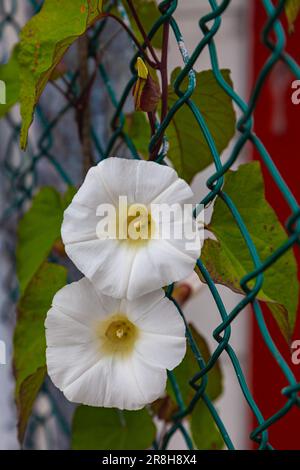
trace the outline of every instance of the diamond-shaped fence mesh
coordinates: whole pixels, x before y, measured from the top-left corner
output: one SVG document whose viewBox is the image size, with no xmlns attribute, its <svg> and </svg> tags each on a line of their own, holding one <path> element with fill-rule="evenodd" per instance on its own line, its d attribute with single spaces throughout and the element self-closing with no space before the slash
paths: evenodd
<svg viewBox="0 0 300 470">
<path fill-rule="evenodd" d="M 215 285 L 203 262 L 199 258 L 197 265 L 210 290 L 220 314 L 220 323 L 213 333 L 217 346 L 206 364 L 187 324 L 187 337 L 198 364 L 198 369 L 190 380 L 193 396 L 187 407 L 183 402 L 180 389 L 173 373 L 168 374 L 175 394 L 179 411 L 175 414 L 162 442 L 153 444 L 155 448 L 165 449 L 176 431 L 181 432 L 189 449 L 193 449 L 193 443 L 184 423 L 198 401 L 203 399 L 218 428 L 228 449 L 234 448 L 231 438 L 214 405 L 207 393 L 208 373 L 215 365 L 220 355 L 228 355 L 246 402 L 257 421 L 257 426 L 252 430 L 250 438 L 262 449 L 271 449 L 273 444 L 269 440 L 269 428 L 293 409 L 300 406 L 299 390 L 300 386 L 288 365 L 279 352 L 268 330 L 260 304 L 256 297 L 263 283 L 263 273 L 283 254 L 299 244 L 299 206 L 288 186 L 282 178 L 263 143 L 253 130 L 253 114 L 263 87 L 276 62 L 282 61 L 296 78 L 300 80 L 300 68 L 293 58 L 285 52 L 286 39 L 280 16 L 285 6 L 285 0 L 278 1 L 262 0 L 267 19 L 262 34 L 262 47 L 269 48 L 269 56 L 255 82 L 249 101 L 245 102 L 225 80 L 219 68 L 215 38 L 220 28 L 223 14 L 230 6 L 230 0 L 206 0 L 210 13 L 198 19 L 202 39 L 191 53 L 186 49 L 180 28 L 174 17 L 178 4 L 178 0 L 165 0 L 159 4 L 160 16 L 144 39 L 144 45 L 140 48 L 134 43 L 131 32 L 133 18 L 128 17 L 122 3 L 117 1 L 107 2 L 106 9 L 117 8 L 127 29 L 125 31 L 132 53 L 126 60 L 130 63 L 128 79 L 120 93 L 120 84 L 112 80 L 105 62 L 106 48 L 102 48 L 101 61 L 98 56 L 98 77 L 104 85 L 105 99 L 113 112 L 106 123 L 107 132 L 100 134 L 92 119 L 88 125 L 93 144 L 95 163 L 111 155 L 117 148 L 128 149 L 127 154 L 139 159 L 138 151 L 126 130 L 126 106 L 137 78 L 135 64 L 138 56 L 142 56 L 145 62 L 156 68 L 160 60 L 151 42 L 157 31 L 162 29 L 165 40 L 170 33 L 175 36 L 182 59 L 182 69 L 172 86 L 178 98 L 171 108 L 162 110 L 162 121 L 149 123 L 149 154 L 151 159 L 163 164 L 168 151 L 166 132 L 171 120 L 181 107 L 189 107 L 193 116 L 192 128 L 199 128 L 209 147 L 215 170 L 207 181 L 207 193 L 201 203 L 206 207 L 217 197 L 222 198 L 232 215 L 248 248 L 253 264 L 253 270 L 239 281 L 245 295 L 231 311 L 227 310 Z M 74 182 L 74 172 L 70 174 L 68 166 L 71 162 L 62 164 L 55 146 L 54 136 L 67 113 L 82 104 L 79 70 L 66 73 L 53 92 L 61 96 L 54 114 L 45 112 L 45 107 L 38 106 L 36 128 L 25 155 L 18 149 L 20 123 L 12 112 L 6 118 L 6 133 L 3 165 L 5 178 L 6 202 L 1 219 L 7 222 L 12 215 L 22 213 L 37 186 L 41 184 L 37 168 L 41 161 L 46 161 L 51 174 L 65 185 Z M 287 240 L 262 262 L 247 227 L 232 200 L 223 190 L 224 176 L 238 158 L 247 142 L 256 149 L 290 209 L 290 216 L 286 224 Z M 283 407 L 267 418 L 263 416 L 252 395 L 235 351 L 230 343 L 231 325 L 249 303 L 252 307 L 261 335 L 279 369 L 286 379 L 286 387 L 281 391 L 286 400 Z M 193 94 L 196 87 L 196 75 L 192 68 L 203 52 L 208 49 L 213 73 L 218 83 L 239 109 L 241 116 L 237 124 L 238 137 L 226 161 L 222 161 L 205 119 L 193 100 Z M 38 11 L 42 2 L 33 0 L 22 2 L 12 0 L 0 4 L 0 40 L 3 45 L 9 34 L 20 32 L 18 18 L 20 3 L 27 4 L 29 14 Z M 101 44 L 109 42 L 109 38 L 106 34 L 106 26 L 109 19 L 105 18 L 98 22 L 90 32 L 88 53 L 94 59 Z M 169 286 L 167 294 L 171 299 L 173 286 Z M 173 300 L 184 319 L 179 305 Z M 112 36 L 119 32 L 111 30 Z M 248 283 L 254 281 L 250 288 Z"/>
</svg>

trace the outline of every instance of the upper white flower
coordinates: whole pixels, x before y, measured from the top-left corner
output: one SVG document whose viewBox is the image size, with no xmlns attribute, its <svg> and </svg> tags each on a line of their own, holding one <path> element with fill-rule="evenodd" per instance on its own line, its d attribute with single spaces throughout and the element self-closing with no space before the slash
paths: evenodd
<svg viewBox="0 0 300 470">
<path fill-rule="evenodd" d="M 116 299 L 104 296 L 98 292 L 88 279 L 84 278 L 79 281 L 66 286 L 55 295 L 45 323 L 47 347 L 46 351 L 48 372 L 55 385 L 60 389 L 70 401 L 94 406 L 115 407 L 122 409 L 138 409 L 162 396 L 165 390 L 167 374 L 166 369 L 171 370 L 181 362 L 186 351 L 185 328 L 183 320 L 173 303 L 165 297 L 164 291 L 160 289 L 133 301 Z"/>
<path fill-rule="evenodd" d="M 115 158 L 108 158 L 89 170 L 85 180 L 65 212 L 62 227 L 62 237 L 67 254 L 78 268 L 105 294 L 114 297 L 132 299 L 187 277 L 193 270 L 201 249 L 200 238 L 196 231 L 192 234 L 193 239 L 188 239 L 184 229 L 192 219 L 192 211 L 185 211 L 183 218 L 181 209 L 184 201 L 190 198 L 194 194 L 188 184 L 181 179 L 173 169 L 153 162 Z M 124 228 L 128 239 L 108 238 L 99 228 L 100 214 L 105 204 L 115 208 L 116 220 L 120 212 L 120 196 L 127 199 L 127 224 Z M 177 208 L 171 221 L 162 218 L 152 209 L 155 205 L 169 207 L 176 204 Z M 138 216 L 145 207 L 149 211 L 145 223 L 141 222 Z M 149 236 L 145 238 L 139 235 L 144 228 L 149 229 Z M 131 227 L 138 232 L 137 239 L 130 232 Z M 181 238 L 175 235 L 183 231 Z M 169 237 L 163 236 L 169 232 Z"/>
</svg>

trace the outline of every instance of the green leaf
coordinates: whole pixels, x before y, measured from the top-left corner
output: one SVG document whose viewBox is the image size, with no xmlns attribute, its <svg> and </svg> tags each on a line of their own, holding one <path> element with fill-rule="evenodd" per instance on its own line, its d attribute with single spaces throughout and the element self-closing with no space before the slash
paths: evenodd
<svg viewBox="0 0 300 470">
<path fill-rule="evenodd" d="M 215 283 L 223 285 L 229 288 L 234 292 L 244 295 L 245 294 L 240 285 L 240 281 L 247 273 L 245 267 L 240 262 L 240 260 L 235 258 L 225 245 L 211 239 L 206 239 L 201 252 L 201 258 L 210 275 Z M 282 332 L 287 332 L 283 334 L 288 340 L 288 335 L 287 331 L 288 327 L 286 319 L 287 313 L 285 307 L 274 302 L 270 297 L 266 295 L 265 291 L 261 289 L 256 298 L 262 302 L 266 302 L 273 313 L 277 318 L 277 322 Z M 197 268 L 196 270 L 203 283 L 206 280 L 201 276 L 200 272 Z M 253 282 L 249 284 L 253 286 Z"/>
<path fill-rule="evenodd" d="M 79 36 L 84 34 L 87 30 L 100 15 L 102 10 L 102 0 L 45 0 L 41 11 L 28 22 L 23 29 L 20 36 L 19 64 L 20 68 L 20 96 L 22 123 L 21 134 L 21 148 L 26 149 L 28 132 L 33 119 L 34 109 L 53 71 L 71 45 Z"/>
<path fill-rule="evenodd" d="M 286 15 L 288 20 L 289 27 L 289 31 L 292 32 L 294 31 L 294 24 L 300 12 L 300 0 L 287 0 L 285 6 Z"/>
<path fill-rule="evenodd" d="M 228 172 L 225 177 L 224 192 L 230 197 L 237 208 L 246 226 L 255 245 L 262 262 L 287 240 L 287 234 L 278 219 L 276 214 L 265 198 L 263 178 L 259 162 L 252 162 L 241 166 L 237 171 Z M 243 276 L 251 272 L 254 268 L 247 246 L 231 213 L 221 198 L 217 198 L 212 218 L 208 228 L 216 237 L 218 241 L 206 241 L 202 252 L 201 257 L 215 282 L 225 285 L 237 292 L 242 293 L 239 283 Z M 297 264 L 293 251 L 289 250 L 264 272 L 264 281 L 262 289 L 257 298 L 267 303 L 285 338 L 289 341 L 294 330 L 298 301 L 299 289 L 297 275 Z M 249 287 L 253 287 L 253 281 Z"/>
<path fill-rule="evenodd" d="M 19 78 L 19 67 L 17 58 L 18 54 L 18 46 L 15 46 L 9 61 L 7 64 L 0 65 L 0 79 L 4 82 L 6 89 L 6 104 L 0 104 L 0 119 L 18 102 L 20 85 Z"/>
<path fill-rule="evenodd" d="M 148 148 L 151 136 L 150 133 L 150 127 L 148 122 L 144 113 L 140 112 L 136 112 L 131 114 L 126 115 L 126 119 L 124 128 L 124 132 L 129 136 L 135 146 L 138 153 L 146 159 L 148 155 Z"/>
<path fill-rule="evenodd" d="M 212 155 L 207 143 L 201 130 L 196 124 L 195 118 L 192 112 L 187 105 L 183 105 L 176 113 L 169 126 L 166 132 L 170 145 L 168 155 L 179 175 L 183 178 L 190 182 L 197 173 L 203 170 L 213 162 Z M 235 114 L 231 98 L 225 92 L 217 82 L 212 71 L 208 70 L 196 74 L 197 85 L 191 99 L 200 110 L 215 143 L 217 149 L 220 154 L 227 147 L 235 132 Z M 172 86 L 169 86 L 168 103 L 170 109 L 178 99 L 178 97 L 173 90 Z M 232 86 L 229 70 L 222 70 L 221 73 L 228 84 Z M 172 84 L 181 69 L 177 68 L 173 71 L 171 78 Z M 181 85 L 181 89 L 184 90 L 188 88 L 188 78 L 186 78 Z"/>
<path fill-rule="evenodd" d="M 187 352 L 183 361 L 174 371 L 175 377 L 181 392 L 182 398 L 186 405 L 187 405 L 195 393 L 189 384 L 189 382 L 196 373 L 200 371 L 199 366 L 193 353 L 190 346 L 188 344 Z M 217 399 L 221 394 L 223 389 L 222 380 L 222 373 L 219 362 L 218 360 L 213 368 L 207 373 L 208 381 L 206 392 L 211 400 Z M 189 326 L 193 337 L 205 362 L 207 363 L 211 356 L 209 348 L 205 339 L 196 329 L 191 323 Z M 169 380 L 167 386 L 167 392 L 174 400 L 175 398 L 174 392 Z"/>
<path fill-rule="evenodd" d="M 72 442 L 72 449 L 77 450 L 141 450 L 149 448 L 151 446 L 156 434 L 156 429 L 146 409 L 135 411 L 120 411 L 115 409 L 97 408 L 82 405 L 78 407 L 75 413 L 73 421 Z"/>
<path fill-rule="evenodd" d="M 16 397 L 17 410 L 18 414 L 18 438 L 21 443 L 23 442 L 25 434 L 28 421 L 32 412 L 33 406 L 36 398 L 43 383 L 45 379 L 47 370 L 45 366 L 39 368 L 25 379 L 20 386 L 18 393 Z"/>
<path fill-rule="evenodd" d="M 67 277 L 65 268 L 59 265 L 44 263 L 28 286 L 18 305 L 18 313 L 17 322 L 14 334 L 14 366 L 16 381 L 16 388 L 15 393 L 18 412 L 18 430 L 20 442 L 23 440 L 27 422 L 31 412 L 34 401 L 46 374 L 46 363 L 45 352 L 46 348 L 44 322 L 48 311 L 50 309 L 53 297 L 57 291 L 66 284 Z"/>
<path fill-rule="evenodd" d="M 69 187 L 68 191 L 63 196 L 53 188 L 44 186 L 34 198 L 31 207 L 21 220 L 18 227 L 18 241 L 16 254 L 17 272 L 21 293 L 25 291 L 27 285 L 40 266 L 47 258 L 55 242 L 60 236 L 60 232 L 64 211 L 71 201 L 76 191 L 74 187 Z"/>
<path fill-rule="evenodd" d="M 198 449 L 220 449 L 224 447 L 224 442 L 206 406 L 200 398 L 194 409 L 190 416 L 190 426 L 193 439 Z M 175 377 L 185 405 L 188 405 L 195 393 L 193 389 L 190 387 L 189 382 L 194 375 L 199 371 L 199 367 L 190 346 L 188 344 L 186 356 L 183 361 L 174 371 Z M 216 400 L 223 393 L 223 379 L 219 361 L 217 361 L 213 368 L 206 374 L 208 381 L 207 386 L 205 391 L 209 399 L 212 401 Z M 189 328 L 205 362 L 207 363 L 211 356 L 209 348 L 205 339 L 196 329 L 191 323 Z M 167 392 L 174 401 L 175 397 L 170 381 L 167 382 Z"/>
<path fill-rule="evenodd" d="M 198 450 L 221 450 L 224 446 L 224 441 L 207 407 L 201 399 L 196 405 L 191 416 L 191 433 Z"/>
</svg>

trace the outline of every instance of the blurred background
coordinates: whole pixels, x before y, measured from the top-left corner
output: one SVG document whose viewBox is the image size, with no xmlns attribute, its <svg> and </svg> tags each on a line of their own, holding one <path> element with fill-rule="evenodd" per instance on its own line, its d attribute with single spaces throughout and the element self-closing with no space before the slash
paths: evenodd
<svg viewBox="0 0 300 470">
<path fill-rule="evenodd" d="M 11 360 L 11 341 L 14 324 L 17 287 L 14 271 L 15 229 L 16 216 L 13 209 L 17 207 L 24 191 L 30 196 L 36 182 L 30 170 L 31 157 L 22 154 L 13 140 L 18 126 L 18 112 L 14 110 L 10 119 L 0 121 L 0 156 L 1 162 L 0 213 L 10 215 L 2 219 L 0 235 L 1 263 L 0 279 L 1 283 L 0 309 L 1 313 L 0 339 L 6 343 L 6 365 L 0 365 L 0 449 L 19 449 L 16 433 L 16 414 L 13 396 L 14 388 Z M 259 40 L 261 29 L 266 17 L 260 1 L 233 0 L 222 17 L 222 26 L 215 39 L 221 68 L 230 68 L 235 90 L 242 98 L 247 99 L 255 76 L 269 53 L 260 46 Z M 300 109 L 292 105 L 289 96 L 292 77 L 279 65 L 274 71 L 256 113 L 257 132 L 266 136 L 265 142 L 292 190 L 300 197 L 299 175 L 290 169 L 299 155 L 299 146 L 295 148 Z M 249 307 L 241 313 L 233 324 L 231 343 L 234 348 L 257 401 L 266 416 L 270 415 L 282 403 L 280 391 L 284 381 L 266 350 L 252 319 L 252 312 Z M 47 381 L 35 405 L 35 415 L 30 424 L 26 439 L 26 448 L 69 448 L 68 432 L 74 407 L 65 401 L 59 392 Z M 231 363 L 226 355 L 221 354 L 221 363 L 224 375 L 224 393 L 215 405 L 229 432 L 236 448 L 241 449 L 253 448 L 248 435 L 255 424 L 249 410 Z M 211 334 L 220 322 L 219 313 L 209 290 L 205 285 L 200 285 L 195 275 L 187 281 L 193 288 L 193 295 L 184 306 L 187 319 L 193 322 L 205 336 L 212 350 L 217 346 Z M 62 156 L 62 167 L 77 184 L 81 179 L 80 155 L 81 150 L 73 115 L 71 111 L 65 114 L 61 123 L 55 130 L 55 139 L 50 152 L 57 157 Z M 17 40 L 15 24 L 23 25 L 32 12 L 32 6 L 28 0 L 0 0 L 0 62 L 6 62 L 13 45 Z M 111 82 L 118 96 L 128 78 L 128 66 L 129 56 L 120 49 L 120 35 L 115 24 L 108 22 L 106 34 L 108 42 L 115 34 L 116 40 L 111 41 L 105 55 L 105 65 L 109 73 Z M 206 1 L 189 0 L 180 2 L 175 16 L 180 26 L 188 50 L 192 51 L 201 38 L 197 19 L 210 11 Z M 42 98 L 39 117 L 31 131 L 30 153 L 35 154 L 45 121 L 50 119 L 61 106 L 61 99 L 53 86 L 49 85 Z M 298 426 L 300 421 L 299 410 L 295 410 L 271 430 L 275 447 L 300 449 Z M 113 106 L 100 85 L 95 87 L 95 98 L 92 102 L 92 118 L 101 139 L 105 141 L 108 130 L 107 124 L 113 112 Z M 58 177 L 52 161 L 48 158 L 40 160 L 36 167 L 38 185 L 51 184 L 63 190 L 66 184 Z M 212 171 L 211 166 L 192 181 L 196 203 L 208 192 L 205 183 Z M 291 363 L 289 350 L 270 319 L 270 326 L 282 353 L 298 378 L 300 366 L 294 367 Z M 286 219 L 287 211 L 270 181 L 268 197 L 273 206 L 277 209 L 282 220 Z M 217 286 L 225 306 L 229 311 L 237 304 L 239 297 L 226 288 Z M 176 43 L 171 41 L 169 48 L 169 71 L 182 63 Z M 300 27 L 287 45 L 294 56 L 299 59 Z M 195 67 L 197 71 L 211 68 L 208 54 L 205 50 Z M 22 165 L 23 169 L 22 192 L 15 179 L 14 170 Z M 186 448 L 180 436 L 175 434 L 170 447 L 175 449 Z M 236 164 L 257 157 L 247 147 Z M 67 56 L 68 66 L 72 68 L 76 51 L 72 48 Z M 264 383 L 273 384 L 271 396 L 264 393 Z M 14 20 L 3 25 L 3 19 L 9 11 Z M 299 323 L 294 334 L 300 338 Z M 289 431 L 289 441 L 285 441 L 285 430 Z M 7 160 L 7 148 L 11 156 L 9 166 Z M 132 103 L 128 103 L 128 112 L 132 111 Z"/>
</svg>

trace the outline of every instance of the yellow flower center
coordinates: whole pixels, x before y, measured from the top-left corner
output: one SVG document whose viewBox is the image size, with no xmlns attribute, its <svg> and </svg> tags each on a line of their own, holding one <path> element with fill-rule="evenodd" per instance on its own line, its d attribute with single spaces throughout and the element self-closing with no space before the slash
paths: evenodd
<svg viewBox="0 0 300 470">
<path fill-rule="evenodd" d="M 135 342 L 138 336 L 138 329 L 123 313 L 118 313 L 111 316 L 106 320 L 103 321 L 99 324 L 97 333 L 100 340 L 102 353 L 107 354 L 118 354 L 125 355 L 131 353 L 134 347 Z"/>
</svg>

